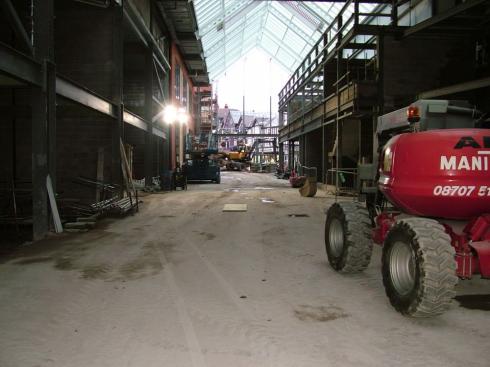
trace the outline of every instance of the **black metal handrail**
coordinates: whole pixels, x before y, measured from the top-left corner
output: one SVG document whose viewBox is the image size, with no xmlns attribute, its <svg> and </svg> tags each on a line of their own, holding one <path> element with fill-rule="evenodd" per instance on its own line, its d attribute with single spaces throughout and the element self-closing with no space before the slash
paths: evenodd
<svg viewBox="0 0 490 367">
<path fill-rule="evenodd" d="M 383 13 L 378 6 L 371 13 L 359 12 L 359 5 L 363 0 L 348 0 L 339 12 L 336 18 L 332 21 L 295 71 L 280 92 L 279 95 L 280 104 L 283 104 L 285 100 L 289 99 L 310 77 L 315 72 L 325 63 L 331 59 L 334 55 L 338 45 L 340 45 L 344 36 L 344 32 L 351 29 L 359 24 L 360 17 L 364 17 L 363 21 L 370 20 L 380 17 L 391 17 L 393 22 L 393 17 L 397 14 L 392 10 L 388 13 Z M 344 14 L 352 5 L 354 5 L 354 10 L 347 20 L 344 19 Z M 372 42 L 371 39 L 364 43 Z M 385 8 L 388 4 L 383 4 Z M 391 4 L 392 7 L 397 5 Z"/>
</svg>

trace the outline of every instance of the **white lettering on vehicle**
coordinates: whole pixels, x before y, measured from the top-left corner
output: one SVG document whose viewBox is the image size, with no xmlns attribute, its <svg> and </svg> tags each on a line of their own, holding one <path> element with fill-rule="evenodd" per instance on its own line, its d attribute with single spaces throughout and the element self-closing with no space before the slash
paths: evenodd
<svg viewBox="0 0 490 367">
<path fill-rule="evenodd" d="M 469 197 L 474 193 L 480 197 L 490 196 L 490 186 L 483 186 L 475 187 L 477 186 L 459 185 L 449 185 L 445 186 L 439 185 L 434 187 L 433 192 L 433 196 L 446 196 Z"/>
<path fill-rule="evenodd" d="M 478 155 L 480 156 L 470 156 L 472 157 L 464 156 L 459 157 L 455 156 L 441 156 L 440 165 L 440 170 L 455 170 L 478 171 L 489 171 L 489 156 Z"/>
</svg>

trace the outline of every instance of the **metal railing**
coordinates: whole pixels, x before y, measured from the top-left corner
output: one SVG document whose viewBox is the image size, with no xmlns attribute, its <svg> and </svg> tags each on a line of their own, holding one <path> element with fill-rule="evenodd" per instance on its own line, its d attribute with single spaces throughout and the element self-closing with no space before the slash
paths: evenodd
<svg viewBox="0 0 490 367">
<path fill-rule="evenodd" d="M 357 168 L 332 168 L 327 170 L 327 174 L 326 181 L 328 185 L 332 185 L 336 187 L 336 194 L 350 194 L 354 195 L 358 191 L 357 180 L 358 175 Z"/>
<path fill-rule="evenodd" d="M 349 32 L 360 24 L 368 21 L 372 22 L 379 17 L 390 17 L 392 24 L 396 24 L 397 17 L 396 12 L 397 6 L 392 4 L 385 4 L 383 9 L 388 9 L 390 12 L 381 12 L 377 6 L 372 12 L 368 13 L 360 12 L 358 7 L 362 0 L 349 0 L 344 5 L 337 16 L 324 32 L 321 38 L 318 40 L 288 81 L 279 94 L 279 105 L 282 106 L 304 85 L 312 78 L 321 67 L 335 55 L 336 50 L 357 36 L 354 31 L 349 37 L 345 37 Z M 349 17 L 347 11 L 352 11 Z"/>
</svg>

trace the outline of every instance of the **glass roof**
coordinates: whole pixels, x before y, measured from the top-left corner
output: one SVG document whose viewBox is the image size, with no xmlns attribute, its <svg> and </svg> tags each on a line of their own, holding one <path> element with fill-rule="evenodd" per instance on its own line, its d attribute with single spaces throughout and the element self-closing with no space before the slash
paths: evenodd
<svg viewBox="0 0 490 367">
<path fill-rule="evenodd" d="M 325 29 L 333 20 L 344 4 L 337 2 L 248 0 L 194 0 L 194 4 L 198 26 L 198 35 L 202 42 L 210 79 L 215 79 L 225 72 L 229 67 L 256 46 L 269 54 L 271 58 L 292 73 L 320 37 Z M 370 11 L 376 6 L 372 4 L 360 4 L 360 12 L 366 12 Z"/>
</svg>

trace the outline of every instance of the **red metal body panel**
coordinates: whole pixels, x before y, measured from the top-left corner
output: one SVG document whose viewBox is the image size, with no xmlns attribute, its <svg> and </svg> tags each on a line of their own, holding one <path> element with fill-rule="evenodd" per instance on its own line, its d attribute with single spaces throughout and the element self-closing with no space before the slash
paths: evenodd
<svg viewBox="0 0 490 367">
<path fill-rule="evenodd" d="M 476 253 L 478 264 L 478 269 L 474 272 L 479 272 L 483 278 L 490 278 L 490 214 L 485 214 L 468 223 L 464 230 L 464 231 L 468 238 L 469 246 L 473 249 L 472 253 Z"/>
<path fill-rule="evenodd" d="M 396 222 L 396 214 L 383 212 L 375 218 L 376 223 L 376 227 L 372 230 L 372 236 L 373 242 L 377 244 L 382 245 L 388 233 Z"/>
<path fill-rule="evenodd" d="M 471 279 L 473 274 L 479 273 L 479 263 L 477 255 L 473 250 L 470 245 L 470 239 L 468 233 L 458 233 L 454 232 L 452 227 L 446 224 L 443 224 L 447 232 L 451 238 L 451 243 L 455 250 L 455 258 L 457 265 L 457 274 L 459 278 L 464 279 Z"/>
<path fill-rule="evenodd" d="M 483 278 L 490 278 L 490 241 L 480 241 L 471 243 L 471 247 L 476 251 L 478 259 L 478 271 Z"/>
<path fill-rule="evenodd" d="M 385 155 L 391 155 L 391 163 L 381 168 L 379 186 L 384 195 L 396 206 L 406 213 L 420 216 L 470 220 L 490 211 L 490 131 L 486 129 L 446 129 L 413 133 L 401 134 L 394 137 L 385 145 L 381 162 L 386 162 Z"/>
</svg>

